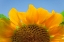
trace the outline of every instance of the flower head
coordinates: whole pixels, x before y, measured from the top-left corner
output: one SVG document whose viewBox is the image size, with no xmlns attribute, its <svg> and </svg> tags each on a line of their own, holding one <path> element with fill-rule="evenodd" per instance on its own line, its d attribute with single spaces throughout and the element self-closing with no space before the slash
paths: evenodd
<svg viewBox="0 0 64 42">
<path fill-rule="evenodd" d="M 60 23 L 62 23 L 62 15 L 58 13 L 53 10 L 51 13 L 46 10 L 45 9 L 40 7 L 41 8 L 36 8 L 32 5 L 30 3 L 28 10 L 25 12 L 20 12 L 18 11 L 14 8 L 13 8 L 9 11 L 10 25 L 9 26 L 13 27 L 14 32 L 12 36 L 13 37 L 8 37 L 11 38 L 11 42 L 59 42 L 57 41 L 62 42 L 63 42 L 64 39 L 62 39 L 63 37 L 63 33 L 61 33 L 62 31 L 62 26 L 61 28 Z M 61 29 L 61 30 L 60 31 L 60 29 Z"/>
</svg>

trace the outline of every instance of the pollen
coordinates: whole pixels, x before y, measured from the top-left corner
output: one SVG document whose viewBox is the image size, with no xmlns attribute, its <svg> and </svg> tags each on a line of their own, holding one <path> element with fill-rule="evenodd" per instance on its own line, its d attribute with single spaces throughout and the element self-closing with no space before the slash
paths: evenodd
<svg viewBox="0 0 64 42">
<path fill-rule="evenodd" d="M 13 35 L 12 38 L 12 42 L 50 42 L 50 37 L 47 30 L 41 26 L 34 24 L 29 25 L 23 26 L 17 30 L 16 31 Z"/>
</svg>

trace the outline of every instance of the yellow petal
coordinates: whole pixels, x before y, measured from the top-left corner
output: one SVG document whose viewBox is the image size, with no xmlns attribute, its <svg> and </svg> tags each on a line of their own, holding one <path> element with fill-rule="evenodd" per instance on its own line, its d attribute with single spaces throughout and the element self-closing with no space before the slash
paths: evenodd
<svg viewBox="0 0 64 42">
<path fill-rule="evenodd" d="M 47 10 L 46 10 L 42 8 L 38 8 L 38 23 L 42 24 L 48 17 L 50 15 Z"/>
<path fill-rule="evenodd" d="M 33 23 L 37 22 L 37 17 L 38 19 L 37 14 L 37 12 L 35 7 L 34 6 L 30 4 L 29 7 L 28 11 L 26 13 L 26 18 L 29 23 Z"/>
<path fill-rule="evenodd" d="M 55 13 L 53 10 L 52 13 L 53 14 L 48 20 L 47 19 L 45 25 L 47 25 L 45 26 L 49 28 L 55 25 L 59 25 L 62 21 L 62 15 L 58 13 Z"/>
<path fill-rule="evenodd" d="M 14 23 L 10 22 L 10 26 L 14 31 L 16 29 L 16 25 Z"/>
<path fill-rule="evenodd" d="M 50 41 L 53 42 L 64 42 L 64 36 L 62 35 L 57 35 Z"/>
<path fill-rule="evenodd" d="M 60 26 L 55 25 L 55 26 L 52 27 L 48 29 L 48 30 L 50 34 L 50 35 L 54 35 L 55 34 L 60 33 L 60 28 L 61 30 Z"/>
<path fill-rule="evenodd" d="M 20 23 L 20 19 L 19 19 L 17 10 L 14 8 L 13 8 L 9 11 L 9 15 L 10 21 L 13 23 L 11 24 L 15 24 L 15 26 L 19 25 Z M 13 27 L 14 27 L 14 26 L 13 25 Z"/>
<path fill-rule="evenodd" d="M 5 35 L 7 35 L 7 37 L 10 37 L 10 33 L 13 32 L 13 30 L 12 27 L 10 26 L 11 25 L 4 21 L 3 19 L 0 19 L 0 36 L 3 36 L 6 37 Z M 5 34 L 5 32 L 8 32 Z M 9 34 L 8 36 L 7 34 Z M 9 33 L 8 33 L 9 32 Z"/>
<path fill-rule="evenodd" d="M 8 38 L 9 38 L 13 35 L 13 31 L 9 29 L 5 30 L 5 31 L 2 36 Z"/>
<path fill-rule="evenodd" d="M 4 38 L 0 37 L 0 42 L 11 42 L 11 39 L 9 38 Z"/>
<path fill-rule="evenodd" d="M 64 25 L 61 25 L 59 26 L 60 28 L 59 32 L 61 32 L 61 34 L 64 34 Z"/>
<path fill-rule="evenodd" d="M 18 12 L 18 15 L 20 19 L 21 23 L 28 24 L 27 19 L 26 21 L 26 16 L 25 12 Z"/>
</svg>

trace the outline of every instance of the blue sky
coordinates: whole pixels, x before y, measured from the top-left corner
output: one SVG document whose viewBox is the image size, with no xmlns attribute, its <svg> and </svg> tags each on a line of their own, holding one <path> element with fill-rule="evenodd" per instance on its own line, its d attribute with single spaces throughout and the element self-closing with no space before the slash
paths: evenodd
<svg viewBox="0 0 64 42">
<path fill-rule="evenodd" d="M 14 7 L 15 8 L 19 11 L 26 11 L 28 9 L 28 5 L 31 4 L 33 4 L 36 8 L 41 7 L 47 9 L 50 13 L 52 10 L 56 10 L 55 11 L 60 13 L 61 12 L 64 10 L 64 0 L 0 0 L 0 14 L 4 14 L 4 15 L 8 16 L 8 13 L 10 9 Z"/>
</svg>

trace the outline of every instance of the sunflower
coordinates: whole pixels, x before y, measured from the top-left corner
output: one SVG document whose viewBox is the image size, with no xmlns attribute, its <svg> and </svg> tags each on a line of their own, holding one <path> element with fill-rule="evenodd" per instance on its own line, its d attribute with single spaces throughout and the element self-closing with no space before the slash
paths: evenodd
<svg viewBox="0 0 64 42">
<path fill-rule="evenodd" d="M 62 23 L 62 18 L 63 18 L 62 15 L 56 12 L 53 10 L 52 13 L 49 12 L 46 10 L 40 7 L 40 8 L 38 8 L 36 9 L 32 4 L 30 4 L 28 10 L 26 12 L 20 12 L 16 10 L 15 8 L 13 8 L 9 11 L 9 18 L 11 19 L 9 20 L 10 21 L 7 27 L 10 28 L 9 30 L 11 30 L 11 34 L 9 33 L 6 34 L 7 36 L 5 36 L 5 39 L 2 37 L 3 39 L 7 41 L 2 41 L 2 42 L 64 42 L 64 33 L 63 32 L 64 29 L 62 29 L 63 28 L 63 25 L 59 24 Z M 9 35 L 11 35 L 10 37 Z M 6 22 L 5 22 L 6 23 Z M 9 27 L 8 27 L 9 26 Z M 12 29 L 12 30 L 11 29 Z M 6 32 L 6 31 L 5 31 Z M 7 37 L 8 36 L 8 37 Z M 8 39 L 7 38 L 8 38 Z M 7 40 L 6 39 L 7 39 Z"/>
</svg>

